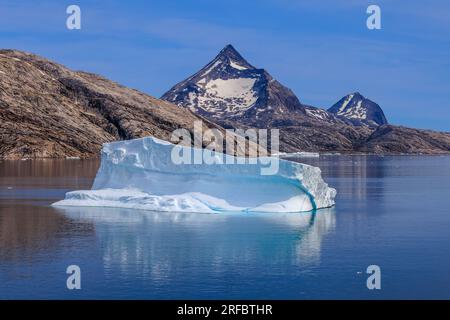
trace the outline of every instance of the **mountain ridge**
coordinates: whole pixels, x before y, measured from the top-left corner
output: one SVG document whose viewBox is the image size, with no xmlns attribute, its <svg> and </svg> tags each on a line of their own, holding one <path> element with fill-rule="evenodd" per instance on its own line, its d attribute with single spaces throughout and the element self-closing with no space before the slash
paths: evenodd
<svg viewBox="0 0 450 320">
<path fill-rule="evenodd" d="M 440 139 L 442 143 L 431 143 L 430 136 L 424 131 L 420 131 L 422 136 L 416 147 L 405 148 L 394 142 L 395 148 L 383 147 L 379 137 L 374 143 L 372 134 L 381 126 L 389 125 L 381 107 L 358 92 L 347 94 L 327 110 L 303 104 L 293 91 L 274 79 L 267 70 L 255 67 L 242 57 L 232 45 L 226 45 L 217 56 L 197 72 L 175 85 L 160 97 L 200 115 L 227 128 L 280 128 L 280 150 L 285 152 L 308 151 L 324 151 L 381 153 L 385 152 L 401 153 L 405 150 L 410 153 L 450 153 L 450 146 L 447 142 L 447 133 L 436 133 L 433 139 Z M 401 127 L 389 126 L 396 133 L 395 137 L 407 144 L 407 130 Z M 251 99 L 240 100 L 241 95 Z M 234 64 L 243 65 L 235 69 Z M 224 92 L 229 93 L 225 98 Z M 238 84 L 247 83 L 247 86 Z"/>
</svg>

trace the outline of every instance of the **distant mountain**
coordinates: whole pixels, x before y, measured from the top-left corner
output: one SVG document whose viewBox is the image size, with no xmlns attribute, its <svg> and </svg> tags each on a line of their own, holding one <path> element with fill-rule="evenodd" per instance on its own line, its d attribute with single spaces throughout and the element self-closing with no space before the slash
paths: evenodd
<svg viewBox="0 0 450 320">
<path fill-rule="evenodd" d="M 387 120 L 380 106 L 356 92 L 343 98 L 328 110 L 302 104 L 295 94 L 272 77 L 266 70 L 254 67 L 239 54 L 233 46 L 227 45 L 215 58 L 199 71 L 171 88 L 161 98 L 191 111 L 225 127 L 236 128 L 254 127 L 259 128 L 280 128 L 280 149 L 285 152 L 304 151 L 327 151 L 383 153 L 441 153 L 450 152 L 449 134 L 411 129 L 387 125 Z M 408 144 L 410 129 L 421 139 L 416 139 L 408 148 L 402 147 Z M 395 132 L 391 134 L 380 134 L 386 130 Z"/>
<path fill-rule="evenodd" d="M 205 126 L 223 129 L 185 109 L 128 88 L 94 74 L 72 71 L 63 66 L 32 54 L 14 50 L 0 50 L 0 159 L 42 158 L 49 157 L 98 157 L 102 143 L 106 142 L 150 136 L 168 140 L 174 129 L 185 128 L 191 131 L 195 120 L 203 120 Z"/>
<path fill-rule="evenodd" d="M 240 55 L 232 45 L 227 45 L 216 57 L 198 72 L 176 85 L 163 95 L 161 99 L 174 103 L 228 127 L 233 126 L 232 122 L 256 127 L 281 126 L 293 125 L 306 120 L 318 120 L 337 121 L 336 117 L 324 110 L 309 106 L 304 106 L 290 89 L 284 86 L 276 80 L 264 69 L 255 68 Z"/>
<path fill-rule="evenodd" d="M 359 92 L 355 92 L 344 97 L 331 107 L 327 111 L 337 116 L 348 120 L 355 125 L 366 125 L 374 127 L 381 125 L 388 124 L 388 122 L 383 111 L 379 105 L 363 96 Z"/>
</svg>

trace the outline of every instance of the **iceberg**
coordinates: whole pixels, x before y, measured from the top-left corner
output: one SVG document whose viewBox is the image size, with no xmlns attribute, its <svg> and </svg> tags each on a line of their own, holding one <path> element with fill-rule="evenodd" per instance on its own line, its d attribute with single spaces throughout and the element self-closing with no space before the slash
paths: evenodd
<svg viewBox="0 0 450 320">
<path fill-rule="evenodd" d="M 284 158 L 319 158 L 320 156 L 320 154 L 315 152 L 305 152 L 301 151 L 303 152 L 298 152 L 288 153 L 282 152 L 275 154 L 272 155 Z"/>
<path fill-rule="evenodd" d="M 208 149 L 200 149 L 173 144 L 153 137 L 146 137 L 138 139 L 108 143 L 103 145 L 100 166 L 91 190 L 74 191 L 66 193 L 65 199 L 54 203 L 53 206 L 115 207 L 159 211 L 212 213 L 227 212 L 303 212 L 333 206 L 336 190 L 328 186 L 322 179 L 320 169 L 312 166 L 280 159 L 276 157 L 241 158 L 216 152 Z M 205 159 L 216 159 L 211 163 L 205 163 L 179 164 L 173 160 L 173 155 L 181 153 L 188 154 L 199 154 Z M 271 161 L 277 161 L 277 174 L 266 175 L 261 174 L 263 167 Z"/>
</svg>

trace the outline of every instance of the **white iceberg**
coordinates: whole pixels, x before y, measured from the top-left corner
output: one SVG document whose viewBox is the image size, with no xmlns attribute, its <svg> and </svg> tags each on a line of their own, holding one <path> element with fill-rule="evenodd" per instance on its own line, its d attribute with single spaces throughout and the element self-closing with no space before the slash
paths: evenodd
<svg viewBox="0 0 450 320">
<path fill-rule="evenodd" d="M 319 153 L 311 152 L 306 152 L 300 151 L 302 152 L 298 152 L 288 153 L 282 152 L 274 154 L 273 155 L 273 156 L 277 156 L 283 158 L 319 158 L 320 156 L 320 154 Z"/>
<path fill-rule="evenodd" d="M 151 137 L 108 143 L 103 146 L 101 164 L 91 190 L 72 191 L 67 193 L 65 199 L 52 204 L 58 206 L 115 207 L 160 211 L 215 213 L 227 211 L 232 212 L 301 212 L 333 206 L 336 190 L 330 187 L 322 180 L 320 168 L 299 163 L 268 157 L 261 157 L 253 164 L 239 164 L 243 159 L 205 149 L 199 149 L 176 145 Z M 224 157 L 224 164 L 177 164 L 172 160 L 174 151 L 188 153 L 194 151 L 210 159 Z M 261 160 L 273 160 L 278 162 L 278 173 L 274 175 L 261 175 L 261 169 L 267 161 Z"/>
</svg>

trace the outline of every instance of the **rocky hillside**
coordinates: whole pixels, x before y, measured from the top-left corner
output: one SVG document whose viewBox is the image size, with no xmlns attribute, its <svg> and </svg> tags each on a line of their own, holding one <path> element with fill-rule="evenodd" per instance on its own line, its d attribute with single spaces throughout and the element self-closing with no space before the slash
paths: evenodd
<svg viewBox="0 0 450 320">
<path fill-rule="evenodd" d="M 368 152 L 380 154 L 402 153 L 405 154 L 435 154 L 450 153 L 450 133 L 446 133 L 429 130 L 421 130 L 399 126 L 387 125 L 382 125 L 377 128 L 358 149 L 364 152 Z"/>
<path fill-rule="evenodd" d="M 97 157 L 102 144 L 109 141 L 137 138 L 150 135 L 167 140 L 174 129 L 185 128 L 191 131 L 194 121 L 201 119 L 189 111 L 118 84 L 94 74 L 71 71 L 63 66 L 31 54 L 13 50 L 0 50 L 0 158 L 7 159 L 54 157 Z M 205 126 L 221 128 L 205 120 Z"/>
</svg>

